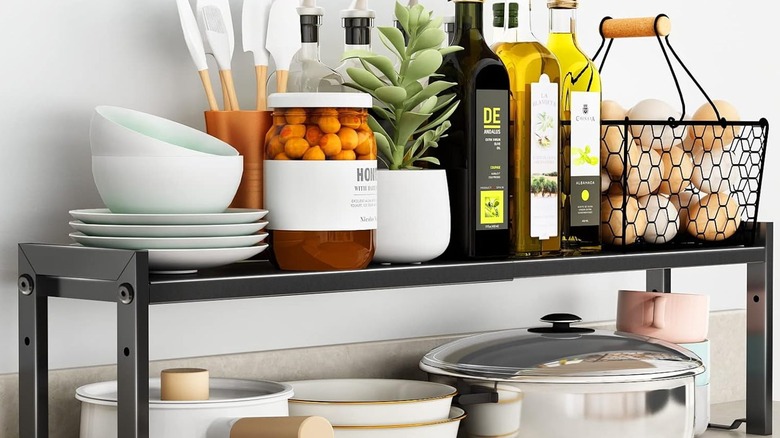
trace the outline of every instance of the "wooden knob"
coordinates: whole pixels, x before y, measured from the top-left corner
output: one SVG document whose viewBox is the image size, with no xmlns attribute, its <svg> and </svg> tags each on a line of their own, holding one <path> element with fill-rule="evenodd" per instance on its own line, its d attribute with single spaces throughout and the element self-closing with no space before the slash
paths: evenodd
<svg viewBox="0 0 780 438">
<path fill-rule="evenodd" d="M 188 368 L 178 368 L 176 369 L 166 369 L 161 372 L 161 400 L 166 401 L 188 401 L 209 400 L 209 373 L 206 369 Z"/>
<path fill-rule="evenodd" d="M 230 438 L 334 438 L 334 432 L 332 426 L 328 420 L 322 417 L 316 416 L 310 416 L 308 417 L 274 417 L 252 418 L 243 418 L 234 423 L 230 432 Z"/>
<path fill-rule="evenodd" d="M 660 15 L 655 17 L 616 19 L 609 18 L 602 21 L 601 26 L 601 33 L 604 38 L 622 38 L 639 37 L 662 36 L 668 36 L 671 31 L 671 20 L 665 15 Z"/>
</svg>

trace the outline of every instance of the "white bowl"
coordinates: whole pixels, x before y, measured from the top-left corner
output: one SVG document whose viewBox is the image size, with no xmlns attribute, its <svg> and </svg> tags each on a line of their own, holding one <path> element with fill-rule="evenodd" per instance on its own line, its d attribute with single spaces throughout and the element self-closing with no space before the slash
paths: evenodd
<svg viewBox="0 0 780 438">
<path fill-rule="evenodd" d="M 93 115 L 90 128 L 90 143 L 93 156 L 208 156 L 212 155 L 227 156 L 239 156 L 238 151 L 226 143 L 204 132 L 176 122 L 156 116 L 125 108 L 110 106 L 97 106 Z"/>
<path fill-rule="evenodd" d="M 335 438 L 454 438 L 458 435 L 458 430 L 461 420 L 466 416 L 463 410 L 456 407 L 451 407 L 448 418 L 442 420 L 424 423 L 408 424 L 402 424 L 382 426 L 333 426 Z"/>
<path fill-rule="evenodd" d="M 171 214 L 194 213 L 223 213 L 232 201 L 238 188 L 243 171 L 243 156 L 165 157 L 134 157 L 92 156 L 92 168 L 94 180 L 103 202 L 114 213 L 160 213 Z"/>
<path fill-rule="evenodd" d="M 453 387 L 444 384 L 424 381 L 384 379 L 325 379 L 288 382 L 294 387 L 294 397 L 289 400 L 291 416 L 321 416 L 329 420 L 333 426 L 376 426 L 423 423 L 446 420 L 449 414 L 452 401 L 457 392 Z"/>
</svg>

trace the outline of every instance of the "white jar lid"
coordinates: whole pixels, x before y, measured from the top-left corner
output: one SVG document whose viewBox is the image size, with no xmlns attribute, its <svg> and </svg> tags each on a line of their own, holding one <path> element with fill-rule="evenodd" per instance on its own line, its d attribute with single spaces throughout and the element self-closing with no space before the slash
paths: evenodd
<svg viewBox="0 0 780 438">
<path fill-rule="evenodd" d="M 298 92 L 300 93 L 277 93 L 271 94 L 268 98 L 268 106 L 275 109 L 280 108 L 371 108 L 373 102 L 370 94 L 357 92 L 352 93 L 344 92 L 306 93 Z"/>
</svg>

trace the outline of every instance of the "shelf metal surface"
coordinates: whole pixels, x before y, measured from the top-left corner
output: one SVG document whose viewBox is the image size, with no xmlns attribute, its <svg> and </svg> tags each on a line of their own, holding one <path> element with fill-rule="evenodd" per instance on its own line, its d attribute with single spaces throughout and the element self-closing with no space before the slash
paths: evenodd
<svg viewBox="0 0 780 438">
<path fill-rule="evenodd" d="M 599 254 L 574 257 L 545 257 L 525 259 L 459 262 L 447 261 L 410 265 L 373 266 L 359 271 L 300 272 L 279 271 L 269 261 L 248 261 L 214 269 L 202 270 L 196 274 L 178 275 L 149 275 L 150 304 L 159 304 L 323 293 L 505 281 L 523 278 L 694 267 L 765 262 L 766 251 L 763 246 L 745 247 L 718 247 L 636 252 L 603 252 Z M 23 244 L 19 247 L 36 268 L 38 274 L 58 282 L 57 296 L 93 300 L 115 301 L 114 288 L 102 295 L 101 288 L 111 286 L 136 254 L 145 252 L 103 249 L 60 245 Z"/>
</svg>

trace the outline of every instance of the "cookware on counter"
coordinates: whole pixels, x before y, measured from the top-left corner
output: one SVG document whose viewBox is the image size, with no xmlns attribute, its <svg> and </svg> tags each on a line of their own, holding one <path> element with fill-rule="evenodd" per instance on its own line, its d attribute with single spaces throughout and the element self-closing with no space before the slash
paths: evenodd
<svg viewBox="0 0 780 438">
<path fill-rule="evenodd" d="M 675 343 L 693 343 L 705 341 L 708 335 L 709 317 L 709 296 L 697 294 L 667 293 L 621 290 L 618 295 L 618 303 L 616 327 L 620 331 L 656 338 Z"/>
<path fill-rule="evenodd" d="M 457 386 L 460 395 L 457 401 L 469 414 L 463 427 L 465 436 L 572 437 L 595 438 L 618 436 L 632 436 L 674 438 L 691 438 L 694 430 L 694 377 L 704 371 L 703 363 L 696 355 L 681 347 L 661 340 L 619 332 L 602 331 L 572 326 L 581 318 L 568 314 L 551 314 L 541 319 L 553 326 L 495 332 L 468 337 L 438 347 L 424 356 L 419 365 L 433 380 Z M 505 406 L 514 403 L 512 410 Z"/>
<path fill-rule="evenodd" d="M 284 417 L 288 415 L 287 401 L 293 394 L 292 388 L 288 384 L 259 380 L 248 380 L 213 378 L 209 379 L 209 398 L 205 400 L 181 401 L 165 401 L 161 399 L 161 380 L 153 377 L 150 381 L 149 400 L 149 438 L 227 438 L 234 423 L 241 418 L 250 417 Z M 81 415 L 80 438 L 111 438 L 117 436 L 117 381 L 109 381 L 86 385 L 76 389 L 76 398 L 81 402 Z"/>
<path fill-rule="evenodd" d="M 333 426 L 335 438 L 456 438 L 460 423 L 466 416 L 465 412 L 460 408 L 456 407 L 451 407 L 448 418 L 442 420 L 429 422 L 407 424 L 376 426 Z"/>
<path fill-rule="evenodd" d="M 289 382 L 296 395 L 289 400 L 290 415 L 316 415 L 325 417 L 335 426 L 369 426 L 407 424 L 441 421 L 448 418 L 452 401 L 456 393 L 455 388 L 448 385 L 433 382 L 393 379 L 322 379 Z"/>
</svg>

